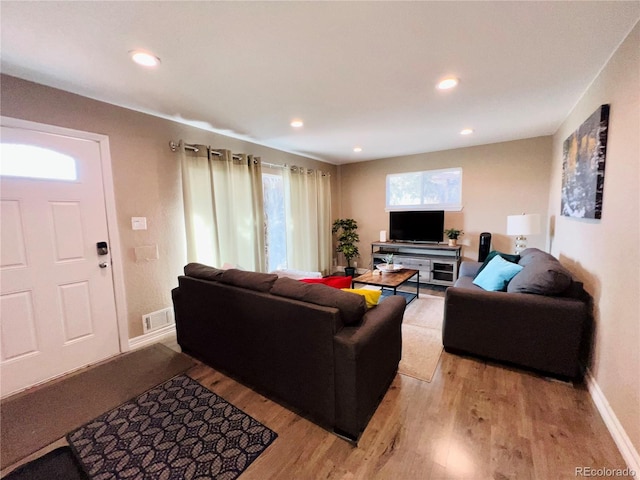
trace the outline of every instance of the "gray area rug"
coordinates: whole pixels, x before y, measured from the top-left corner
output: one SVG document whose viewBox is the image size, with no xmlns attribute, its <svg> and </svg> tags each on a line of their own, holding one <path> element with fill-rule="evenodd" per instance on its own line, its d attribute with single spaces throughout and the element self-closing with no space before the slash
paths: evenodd
<svg viewBox="0 0 640 480">
<path fill-rule="evenodd" d="M 277 434 L 184 374 L 172 379 L 90 422 L 67 436 L 70 445 L 93 480 L 122 479 L 156 479 L 163 480 L 210 479 L 231 480 L 237 478 L 276 438 Z"/>
</svg>

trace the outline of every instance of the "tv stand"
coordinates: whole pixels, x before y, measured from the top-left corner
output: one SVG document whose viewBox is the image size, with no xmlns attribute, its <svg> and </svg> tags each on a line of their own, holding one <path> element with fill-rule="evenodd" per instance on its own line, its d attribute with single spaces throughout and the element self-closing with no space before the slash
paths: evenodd
<svg viewBox="0 0 640 480">
<path fill-rule="evenodd" d="M 461 258 L 461 246 L 450 246 L 440 243 L 416 243 L 394 242 L 372 242 L 371 247 L 371 269 L 375 268 L 377 264 L 384 263 L 384 257 L 389 254 L 394 254 L 394 263 L 400 263 L 408 268 L 419 270 L 420 274 L 420 280 L 424 283 L 448 286 L 452 286 L 458 278 L 458 271 Z"/>
</svg>

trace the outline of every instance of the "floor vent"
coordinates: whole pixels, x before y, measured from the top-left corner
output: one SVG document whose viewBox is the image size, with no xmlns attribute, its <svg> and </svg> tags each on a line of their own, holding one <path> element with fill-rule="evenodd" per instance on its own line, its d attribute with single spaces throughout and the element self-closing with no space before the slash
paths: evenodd
<svg viewBox="0 0 640 480">
<path fill-rule="evenodd" d="M 143 315 L 142 319 L 143 323 L 143 329 L 144 333 L 146 333 L 154 331 L 174 323 L 174 313 L 172 308 L 167 308 L 147 314 Z"/>
</svg>

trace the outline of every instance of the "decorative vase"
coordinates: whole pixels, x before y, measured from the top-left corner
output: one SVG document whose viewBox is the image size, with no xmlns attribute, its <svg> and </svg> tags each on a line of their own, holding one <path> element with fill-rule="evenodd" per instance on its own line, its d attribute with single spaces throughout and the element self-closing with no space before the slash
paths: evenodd
<svg viewBox="0 0 640 480">
<path fill-rule="evenodd" d="M 453 238 L 450 238 L 448 241 L 448 245 L 453 247 L 456 246 L 457 246 L 457 239 Z"/>
</svg>

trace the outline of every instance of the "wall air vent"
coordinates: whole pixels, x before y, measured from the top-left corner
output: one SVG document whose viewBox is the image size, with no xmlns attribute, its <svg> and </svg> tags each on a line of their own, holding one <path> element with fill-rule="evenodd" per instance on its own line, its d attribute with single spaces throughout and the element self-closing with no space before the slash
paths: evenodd
<svg viewBox="0 0 640 480">
<path fill-rule="evenodd" d="M 175 322 L 174 317 L 174 313 L 172 308 L 166 308 L 161 310 L 150 313 L 142 316 L 143 325 L 143 329 L 144 333 L 148 333 L 154 331 L 172 324 Z"/>
</svg>

